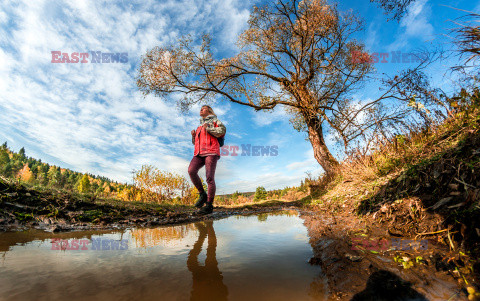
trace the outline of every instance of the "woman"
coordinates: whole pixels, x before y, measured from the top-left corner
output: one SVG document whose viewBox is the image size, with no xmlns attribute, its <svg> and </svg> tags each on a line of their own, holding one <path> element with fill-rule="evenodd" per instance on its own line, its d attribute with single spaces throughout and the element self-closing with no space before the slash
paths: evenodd
<svg viewBox="0 0 480 301">
<path fill-rule="evenodd" d="M 197 129 L 191 131 L 192 137 L 192 142 L 195 146 L 194 155 L 190 163 L 188 170 L 191 180 L 197 189 L 200 195 L 194 207 L 201 208 L 199 214 L 210 214 L 213 210 L 213 202 L 216 188 L 214 178 L 215 171 L 217 162 L 220 157 L 220 146 L 217 137 L 221 137 L 225 135 L 226 129 L 222 122 L 218 120 L 211 106 L 203 105 L 200 111 L 200 124 Z M 198 174 L 199 169 L 205 165 L 206 171 L 206 181 L 208 185 L 208 195 L 204 190 L 201 180 Z"/>
</svg>

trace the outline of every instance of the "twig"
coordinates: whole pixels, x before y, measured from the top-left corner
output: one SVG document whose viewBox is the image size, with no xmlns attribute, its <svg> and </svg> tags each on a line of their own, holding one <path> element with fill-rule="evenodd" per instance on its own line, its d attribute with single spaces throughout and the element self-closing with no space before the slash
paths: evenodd
<svg viewBox="0 0 480 301">
<path fill-rule="evenodd" d="M 450 232 L 448 230 L 447 234 L 451 247 L 454 252 L 455 250 L 455 249 L 452 241 L 450 236 Z"/>
<path fill-rule="evenodd" d="M 417 236 L 424 235 L 428 235 L 440 233 L 446 231 L 450 230 L 448 229 L 444 229 L 442 230 L 441 230 L 433 232 L 417 233 Z"/>
<path fill-rule="evenodd" d="M 442 232 L 449 231 L 449 229 L 444 229 L 442 230 L 441 230 L 433 232 L 417 233 L 416 237 L 415 235 L 415 240 L 416 240 L 418 236 L 425 235 L 430 235 L 437 234 Z M 453 235 L 453 233 L 457 233 L 459 231 L 454 231 L 456 232 L 451 232 Z"/>
<path fill-rule="evenodd" d="M 460 183 L 465 184 L 463 185 L 468 186 L 474 189 L 476 189 L 476 187 L 463 181 L 458 179 L 458 178 L 455 177 L 454 180 L 458 181 Z"/>
</svg>

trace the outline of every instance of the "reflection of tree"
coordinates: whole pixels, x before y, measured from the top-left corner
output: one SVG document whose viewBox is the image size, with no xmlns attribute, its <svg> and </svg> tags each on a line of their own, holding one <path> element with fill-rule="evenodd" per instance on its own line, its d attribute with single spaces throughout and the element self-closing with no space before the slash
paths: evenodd
<svg viewBox="0 0 480 301">
<path fill-rule="evenodd" d="M 151 247 L 159 245 L 167 245 L 183 238 L 192 230 L 194 229 L 193 225 L 190 224 L 186 225 L 175 226 L 165 227 L 161 227 L 149 229 L 138 229 L 132 230 L 132 236 L 135 240 L 136 247 L 144 248 Z"/>
<path fill-rule="evenodd" d="M 267 221 L 268 214 L 262 213 L 264 214 L 258 214 L 257 218 L 259 222 L 263 222 Z"/>
<path fill-rule="evenodd" d="M 260 222 L 264 222 L 267 220 L 268 216 L 299 216 L 298 211 L 294 210 L 278 210 L 280 211 L 275 211 L 266 213 L 262 213 L 258 214 L 259 213 L 254 213 L 242 215 L 235 216 L 235 219 L 240 220 L 244 219 L 248 219 L 253 215 L 257 216 L 258 221 Z"/>
<path fill-rule="evenodd" d="M 207 221 L 203 222 L 199 222 L 195 224 L 199 232 L 199 236 L 191 251 L 189 253 L 187 261 L 187 267 L 192 274 L 193 282 L 191 294 L 191 300 L 227 300 L 228 293 L 228 289 L 223 283 L 223 277 L 218 267 L 218 263 L 216 259 L 216 247 L 217 243 L 212 221 Z M 201 266 L 198 261 L 198 256 L 201 252 L 202 246 L 207 236 L 208 236 L 208 244 L 206 254 L 205 266 Z"/>
</svg>

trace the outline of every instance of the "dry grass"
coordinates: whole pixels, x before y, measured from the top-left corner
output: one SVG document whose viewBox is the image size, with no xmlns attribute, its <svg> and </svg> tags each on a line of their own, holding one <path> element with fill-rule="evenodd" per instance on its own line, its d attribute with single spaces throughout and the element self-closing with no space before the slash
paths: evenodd
<svg viewBox="0 0 480 301">
<path fill-rule="evenodd" d="M 376 146 L 377 151 L 367 155 L 362 155 L 363 152 L 359 150 L 353 153 L 342 162 L 337 176 L 332 179 L 321 177 L 317 180 L 306 182 L 310 193 L 314 200 L 312 204 L 328 205 L 328 209 L 334 211 L 338 210 L 348 202 L 358 202 L 370 195 L 374 194 L 391 179 L 397 176 L 406 169 L 420 161 L 440 155 L 447 149 L 454 147 L 470 132 L 477 130 L 480 124 L 480 106 L 476 103 L 467 109 L 459 111 L 453 116 L 438 124 L 433 125 L 428 131 L 418 128 L 405 135 L 398 135 L 390 139 L 381 139 Z"/>
</svg>

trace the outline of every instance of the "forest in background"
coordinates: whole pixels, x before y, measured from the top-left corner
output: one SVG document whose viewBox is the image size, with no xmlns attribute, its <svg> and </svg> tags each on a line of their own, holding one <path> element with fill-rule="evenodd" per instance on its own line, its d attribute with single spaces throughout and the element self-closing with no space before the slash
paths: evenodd
<svg viewBox="0 0 480 301">
<path fill-rule="evenodd" d="M 27 156 L 23 146 L 18 152 L 11 150 L 6 142 L 0 146 L 0 174 L 4 179 L 17 182 L 34 188 L 59 190 L 65 192 L 82 194 L 94 198 L 112 198 L 124 201 L 131 201 L 162 204 L 192 205 L 198 196 L 196 189 L 190 184 L 190 180 L 173 172 L 163 171 L 151 165 L 143 165 L 140 170 L 133 172 L 133 184 L 121 183 L 102 176 L 74 171 L 44 162 L 40 159 Z M 302 179 L 300 187 L 286 187 L 282 189 L 268 191 L 261 185 L 253 192 L 238 192 L 216 196 L 216 201 L 223 205 L 232 205 L 256 202 L 268 199 L 277 199 L 294 200 L 301 196 L 308 190 Z"/>
</svg>

